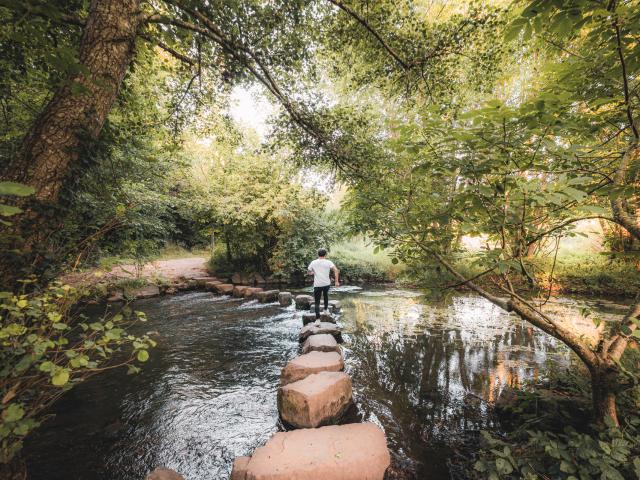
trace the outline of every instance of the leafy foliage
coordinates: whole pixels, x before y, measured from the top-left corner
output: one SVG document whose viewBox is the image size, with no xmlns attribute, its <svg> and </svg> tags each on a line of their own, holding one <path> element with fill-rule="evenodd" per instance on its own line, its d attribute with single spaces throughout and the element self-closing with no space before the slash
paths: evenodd
<svg viewBox="0 0 640 480">
<path fill-rule="evenodd" d="M 43 290 L 32 293 L 0 292 L 0 364 L 2 368 L 0 372 L 0 463 L 8 463 L 21 447 L 23 438 L 41 422 L 46 408 L 62 394 L 89 376 L 108 368 L 127 367 L 130 373 L 138 372 L 135 361 L 144 362 L 149 358 L 148 349 L 156 345 L 148 336 L 137 337 L 127 333 L 127 327 L 138 321 L 145 321 L 144 312 L 135 312 L 125 306 L 121 311 L 88 323 L 84 315 L 73 313 L 72 309 L 81 296 L 81 292 L 67 285 L 53 283 Z M 32 281 L 24 281 L 27 286 Z"/>
</svg>

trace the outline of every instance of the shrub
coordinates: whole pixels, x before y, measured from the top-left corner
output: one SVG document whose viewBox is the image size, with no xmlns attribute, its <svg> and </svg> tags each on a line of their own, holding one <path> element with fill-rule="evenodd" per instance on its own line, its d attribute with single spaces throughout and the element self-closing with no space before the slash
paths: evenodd
<svg viewBox="0 0 640 480">
<path fill-rule="evenodd" d="M 139 371 L 134 362 L 144 362 L 149 358 L 148 349 L 156 344 L 148 336 L 136 337 L 127 333 L 126 328 L 134 322 L 146 320 L 144 313 L 133 311 L 126 306 L 116 313 L 91 321 L 81 314 L 73 312 L 72 308 L 82 296 L 82 292 L 61 283 L 53 283 L 42 290 L 31 293 L 17 292 L 0 292 L 0 436 L 0 464 L 9 464 L 20 449 L 24 438 L 43 421 L 43 415 L 46 409 L 65 392 L 90 376 L 106 369 L 126 366 L 131 374 Z"/>
</svg>

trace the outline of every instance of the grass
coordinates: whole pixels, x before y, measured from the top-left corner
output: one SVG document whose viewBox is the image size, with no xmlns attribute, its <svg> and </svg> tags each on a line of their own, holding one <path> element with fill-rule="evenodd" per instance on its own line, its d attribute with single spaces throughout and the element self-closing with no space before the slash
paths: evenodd
<svg viewBox="0 0 640 480">
<path fill-rule="evenodd" d="M 155 261 L 169 260 L 185 258 L 204 257 L 210 257 L 210 250 L 206 248 L 198 248 L 189 250 L 177 245 L 168 245 L 156 253 L 144 258 L 144 263 Z M 121 265 L 134 265 L 140 259 L 124 256 L 104 256 L 98 262 L 98 267 L 104 269 L 109 269 Z"/>
</svg>

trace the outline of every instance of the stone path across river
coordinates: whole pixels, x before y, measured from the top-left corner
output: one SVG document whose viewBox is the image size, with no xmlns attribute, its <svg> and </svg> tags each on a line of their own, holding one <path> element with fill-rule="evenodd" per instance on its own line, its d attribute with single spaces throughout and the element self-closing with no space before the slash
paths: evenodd
<svg viewBox="0 0 640 480">
<path fill-rule="evenodd" d="M 301 330 L 299 336 L 302 354 L 288 362 L 281 372 L 281 385 L 278 391 L 278 408 L 282 422 L 288 431 L 276 433 L 250 456 L 235 458 L 230 480 L 383 480 L 391 461 L 385 435 L 381 428 L 370 422 L 344 424 L 345 413 L 353 407 L 351 378 L 344 372 L 344 361 L 339 343 L 343 340 L 336 316 L 341 310 L 340 303 L 333 301 L 331 309 L 334 313 L 324 313 L 323 323 L 306 323 L 309 313 L 300 316 Z M 223 283 L 212 277 L 203 276 L 192 279 L 195 286 L 218 293 L 258 300 L 262 303 L 278 302 L 282 307 L 288 307 L 294 299 L 290 293 Z M 177 472 L 164 469 L 156 469 L 147 476 L 146 480 L 184 480 Z M 296 309 L 306 311 L 310 308 L 313 298 L 307 295 L 298 295 L 295 299 Z"/>
</svg>

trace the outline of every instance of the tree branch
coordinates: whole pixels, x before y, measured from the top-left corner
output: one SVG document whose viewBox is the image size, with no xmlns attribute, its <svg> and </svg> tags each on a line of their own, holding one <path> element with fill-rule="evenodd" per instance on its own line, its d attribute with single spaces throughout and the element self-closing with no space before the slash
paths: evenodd
<svg viewBox="0 0 640 480">
<path fill-rule="evenodd" d="M 144 40 L 160 48 L 182 62 L 191 66 L 197 65 L 197 61 L 190 57 L 177 51 L 171 47 L 160 41 L 155 39 L 148 35 L 144 34 L 137 35 Z"/>
<path fill-rule="evenodd" d="M 327 0 L 331 3 L 346 13 L 353 18 L 365 28 L 396 61 L 403 69 L 407 70 L 410 68 L 409 64 L 402 59 L 385 41 L 381 36 L 374 28 L 370 26 L 368 22 L 340 0 Z"/>
</svg>

